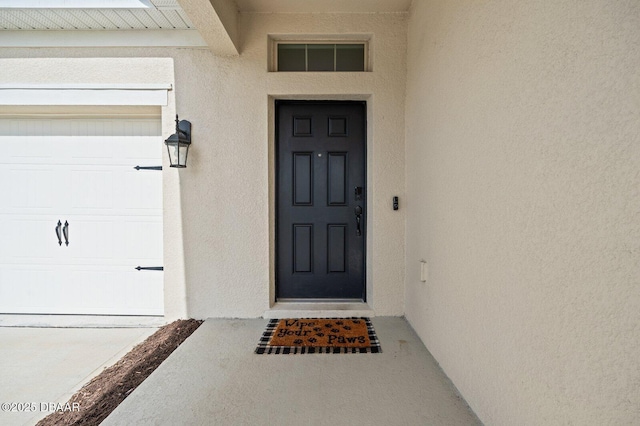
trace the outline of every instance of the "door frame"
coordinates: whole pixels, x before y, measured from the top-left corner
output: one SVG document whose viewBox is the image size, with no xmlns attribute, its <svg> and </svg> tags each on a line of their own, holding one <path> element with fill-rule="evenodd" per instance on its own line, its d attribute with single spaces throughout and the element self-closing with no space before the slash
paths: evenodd
<svg viewBox="0 0 640 426">
<path fill-rule="evenodd" d="M 277 115 L 277 102 L 282 101 L 305 104 L 309 102 L 322 103 L 332 103 L 363 102 L 365 109 L 365 121 L 364 132 L 365 136 L 364 151 L 365 197 L 366 205 L 365 209 L 364 252 L 364 285 L 362 302 L 370 304 L 371 285 L 370 268 L 371 262 L 370 255 L 371 251 L 369 245 L 371 241 L 369 235 L 373 228 L 369 225 L 371 216 L 369 212 L 372 207 L 372 198 L 369 191 L 371 178 L 369 164 L 370 158 L 369 154 L 371 127 L 371 95 L 352 96 L 336 95 L 331 96 L 315 95 L 288 95 L 282 96 L 268 95 L 269 146 L 268 154 L 269 216 L 269 241 L 270 275 L 269 308 L 278 302 L 276 289 L 277 283 L 277 246 L 276 242 L 277 234 L 277 166 L 277 142 L 278 138 Z M 305 303 L 354 302 L 361 299 L 305 299 Z"/>
</svg>

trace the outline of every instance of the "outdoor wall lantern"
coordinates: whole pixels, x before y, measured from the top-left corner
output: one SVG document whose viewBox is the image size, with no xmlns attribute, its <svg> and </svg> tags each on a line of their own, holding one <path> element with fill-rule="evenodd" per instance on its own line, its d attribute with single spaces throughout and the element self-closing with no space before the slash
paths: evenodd
<svg viewBox="0 0 640 426">
<path fill-rule="evenodd" d="M 170 167 L 179 168 L 186 168 L 187 157 L 189 146 L 191 143 L 191 123 L 186 120 L 179 121 L 177 114 L 176 117 L 176 133 L 172 134 L 169 138 L 164 141 L 167 147 L 170 161 Z"/>
</svg>

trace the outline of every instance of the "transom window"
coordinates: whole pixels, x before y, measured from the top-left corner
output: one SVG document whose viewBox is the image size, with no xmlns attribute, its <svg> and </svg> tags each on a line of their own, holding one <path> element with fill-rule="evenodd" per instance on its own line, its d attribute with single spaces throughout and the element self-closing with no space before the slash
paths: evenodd
<svg viewBox="0 0 640 426">
<path fill-rule="evenodd" d="M 278 42 L 276 51 L 277 57 L 276 61 L 277 67 L 277 71 L 284 72 L 290 71 L 329 72 L 361 72 L 365 71 L 366 50 L 366 43 L 290 43 Z"/>
</svg>

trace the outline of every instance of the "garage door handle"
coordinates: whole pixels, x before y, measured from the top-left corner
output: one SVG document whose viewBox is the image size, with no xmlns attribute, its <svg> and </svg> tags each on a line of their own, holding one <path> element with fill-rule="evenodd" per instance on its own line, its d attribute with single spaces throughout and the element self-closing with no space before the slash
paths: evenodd
<svg viewBox="0 0 640 426">
<path fill-rule="evenodd" d="M 59 220 L 56 227 L 55 226 L 55 230 L 58 240 L 58 242 L 60 246 L 62 245 L 61 236 L 61 230 L 62 224 Z"/>
<path fill-rule="evenodd" d="M 69 225 L 67 221 L 65 221 L 64 227 L 62 231 L 65 239 L 65 243 L 67 247 L 69 244 L 69 230 L 68 232 Z"/>
</svg>

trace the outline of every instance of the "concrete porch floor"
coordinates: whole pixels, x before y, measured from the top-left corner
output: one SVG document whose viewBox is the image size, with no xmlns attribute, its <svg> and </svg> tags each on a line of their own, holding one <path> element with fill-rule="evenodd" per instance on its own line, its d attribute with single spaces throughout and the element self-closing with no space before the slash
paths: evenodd
<svg viewBox="0 0 640 426">
<path fill-rule="evenodd" d="M 404 318 L 376 317 L 372 320 L 382 346 L 382 354 L 257 355 L 253 352 L 268 321 L 263 319 L 241 320 L 209 319 L 189 338 L 103 422 L 103 426 L 140 424 L 153 425 L 476 425 L 481 423 L 463 400 Z"/>
</svg>

